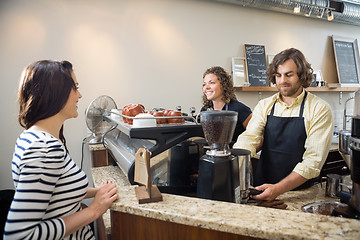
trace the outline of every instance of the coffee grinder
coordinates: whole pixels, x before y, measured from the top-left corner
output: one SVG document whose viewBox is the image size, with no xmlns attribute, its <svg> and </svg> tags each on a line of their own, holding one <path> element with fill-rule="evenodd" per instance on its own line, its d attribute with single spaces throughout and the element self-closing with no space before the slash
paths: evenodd
<svg viewBox="0 0 360 240">
<path fill-rule="evenodd" d="M 235 202 L 235 190 L 239 185 L 239 166 L 237 157 L 231 154 L 229 147 L 235 128 L 237 121 L 237 117 L 238 113 L 233 111 L 221 111 L 213 110 L 211 111 L 205 111 L 200 113 L 200 120 L 207 143 L 208 142 L 210 149 L 206 151 L 206 155 L 202 156 L 199 161 L 199 169 L 197 187 L 197 197 L 207 199 L 231 202 Z"/>
</svg>

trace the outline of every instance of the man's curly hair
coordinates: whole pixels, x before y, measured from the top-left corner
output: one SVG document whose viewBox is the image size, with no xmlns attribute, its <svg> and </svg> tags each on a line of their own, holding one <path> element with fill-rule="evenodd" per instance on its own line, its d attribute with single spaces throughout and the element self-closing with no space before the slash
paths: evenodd
<svg viewBox="0 0 360 240">
<path fill-rule="evenodd" d="M 309 87 L 312 82 L 314 77 L 313 74 L 313 70 L 311 66 L 307 61 L 304 56 L 303 53 L 298 50 L 294 48 L 290 48 L 285 50 L 284 50 L 276 55 L 270 64 L 266 72 L 269 79 L 273 84 L 276 84 L 276 78 L 277 70 L 278 66 L 282 64 L 286 61 L 290 59 L 292 59 L 295 63 L 297 67 L 297 74 L 301 82 L 302 82 L 302 86 L 305 88 Z"/>
</svg>

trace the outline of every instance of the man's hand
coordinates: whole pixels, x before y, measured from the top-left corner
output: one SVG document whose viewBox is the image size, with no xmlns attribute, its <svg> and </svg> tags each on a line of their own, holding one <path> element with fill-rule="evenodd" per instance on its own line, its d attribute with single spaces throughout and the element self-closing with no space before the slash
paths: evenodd
<svg viewBox="0 0 360 240">
<path fill-rule="evenodd" d="M 271 201 L 281 194 L 282 194 L 277 188 L 276 184 L 264 184 L 254 188 L 257 190 L 262 190 L 264 191 L 260 194 L 256 195 L 253 195 L 250 197 L 256 200 L 260 200 Z"/>
<path fill-rule="evenodd" d="M 291 172 L 290 174 L 279 182 L 275 184 L 265 184 L 255 187 L 255 189 L 259 190 L 263 190 L 263 193 L 262 193 L 258 195 L 252 195 L 251 197 L 256 200 L 260 200 L 271 201 L 275 199 L 278 196 L 299 186 L 304 183 L 307 179 L 295 172 Z"/>
</svg>

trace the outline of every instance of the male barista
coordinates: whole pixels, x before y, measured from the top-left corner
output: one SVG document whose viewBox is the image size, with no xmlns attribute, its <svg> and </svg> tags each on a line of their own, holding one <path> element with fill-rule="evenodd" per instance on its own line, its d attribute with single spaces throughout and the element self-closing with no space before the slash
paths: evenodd
<svg viewBox="0 0 360 240">
<path fill-rule="evenodd" d="M 299 50 L 292 48 L 283 51 L 276 55 L 266 71 L 271 82 L 276 84 L 279 92 L 268 98 L 261 100 L 254 109 L 253 115 L 245 131 L 239 137 L 233 148 L 242 148 L 250 150 L 253 155 L 262 138 L 264 138 L 260 160 L 257 165 L 253 184 L 257 190 L 264 190 L 261 194 L 252 197 L 257 200 L 273 200 L 279 195 L 292 189 L 310 186 L 315 177 L 319 176 L 322 167 L 327 157 L 331 141 L 333 129 L 333 120 L 330 106 L 325 101 L 305 90 L 311 83 L 313 79 L 313 69 Z"/>
</svg>

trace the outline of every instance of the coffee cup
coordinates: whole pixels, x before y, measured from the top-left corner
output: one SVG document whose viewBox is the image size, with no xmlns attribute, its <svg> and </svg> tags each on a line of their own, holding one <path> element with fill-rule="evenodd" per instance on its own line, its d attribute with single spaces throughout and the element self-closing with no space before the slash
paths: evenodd
<svg viewBox="0 0 360 240">
<path fill-rule="evenodd" d="M 154 111 L 152 115 L 155 117 L 164 117 L 164 115 L 163 111 Z M 167 123 L 167 119 L 163 118 L 157 118 L 156 120 L 157 124 L 165 124 Z"/>
<path fill-rule="evenodd" d="M 129 116 L 130 117 L 134 117 L 141 113 L 144 113 L 145 111 L 143 105 L 139 104 L 129 104 L 127 108 L 127 111 L 125 115 Z M 133 119 L 127 119 L 127 124 L 128 122 L 131 126 L 133 123 Z"/>
<path fill-rule="evenodd" d="M 184 122 L 184 118 L 169 118 L 168 121 L 170 123 L 182 123 Z M 171 111 L 168 116 L 173 117 L 182 116 L 182 113 L 179 111 Z"/>
<path fill-rule="evenodd" d="M 136 115 L 133 120 L 133 128 L 141 128 L 152 127 L 156 127 L 156 120 L 154 116 L 148 113 L 140 113 Z"/>
</svg>

